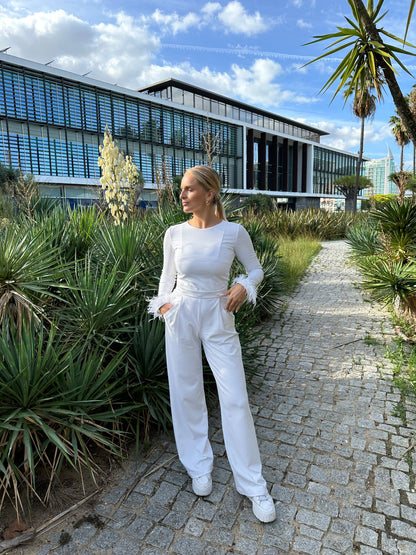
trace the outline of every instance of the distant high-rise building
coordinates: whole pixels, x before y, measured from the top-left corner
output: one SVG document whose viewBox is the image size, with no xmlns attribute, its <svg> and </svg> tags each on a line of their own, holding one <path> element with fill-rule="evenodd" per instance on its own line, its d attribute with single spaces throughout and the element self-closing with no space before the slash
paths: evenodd
<svg viewBox="0 0 416 555">
<path fill-rule="evenodd" d="M 389 178 L 390 174 L 396 172 L 394 158 L 389 147 L 387 145 L 388 153 L 386 157 L 379 159 L 374 159 L 364 162 L 364 175 L 373 181 L 373 189 L 364 189 L 364 195 L 366 196 L 376 194 L 397 194 L 397 187 Z"/>
</svg>

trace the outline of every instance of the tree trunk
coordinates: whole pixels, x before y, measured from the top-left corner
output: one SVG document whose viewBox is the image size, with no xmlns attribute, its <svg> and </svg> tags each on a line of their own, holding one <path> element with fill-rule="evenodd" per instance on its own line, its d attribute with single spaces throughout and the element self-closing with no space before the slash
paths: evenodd
<svg viewBox="0 0 416 555">
<path fill-rule="evenodd" d="M 375 55 L 377 66 L 382 70 L 395 105 L 398 113 L 409 136 L 416 146 L 416 122 L 397 82 L 394 71 L 390 68 L 382 56 Z M 371 40 L 384 44 L 377 29 L 370 17 L 362 0 L 352 0 L 356 8 L 363 23 L 367 33 Z"/>
<path fill-rule="evenodd" d="M 404 161 L 404 145 L 401 145 L 400 165 L 400 173 L 404 172 L 403 171 Z"/>
<path fill-rule="evenodd" d="M 357 210 L 357 202 L 359 186 L 359 179 L 361 171 L 361 167 L 363 154 L 364 142 L 364 133 L 365 117 L 361 117 L 361 122 L 360 145 L 357 162 L 356 178 L 355 182 L 354 191 L 353 203 L 352 212 L 355 214 Z"/>
</svg>

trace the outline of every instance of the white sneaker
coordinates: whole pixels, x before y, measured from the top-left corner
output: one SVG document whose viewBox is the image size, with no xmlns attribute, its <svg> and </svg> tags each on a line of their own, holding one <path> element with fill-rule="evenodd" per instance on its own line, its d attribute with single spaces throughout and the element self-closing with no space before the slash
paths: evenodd
<svg viewBox="0 0 416 555">
<path fill-rule="evenodd" d="M 207 496 L 211 493 L 212 489 L 212 481 L 211 474 L 206 474 L 199 477 L 192 479 L 192 487 L 195 494 L 199 496 Z"/>
<path fill-rule="evenodd" d="M 268 494 L 263 495 L 251 497 L 248 498 L 252 501 L 252 509 L 254 514 L 260 521 L 265 523 L 274 521 L 276 518 L 276 512 L 274 503 L 272 497 Z"/>
</svg>

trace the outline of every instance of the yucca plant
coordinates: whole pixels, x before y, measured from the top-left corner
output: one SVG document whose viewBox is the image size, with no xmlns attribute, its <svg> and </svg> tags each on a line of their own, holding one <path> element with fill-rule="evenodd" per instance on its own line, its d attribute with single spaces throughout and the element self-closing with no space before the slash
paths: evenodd
<svg viewBox="0 0 416 555">
<path fill-rule="evenodd" d="M 62 241 L 65 246 L 65 255 L 68 260 L 78 259 L 82 259 L 93 245 L 96 229 L 105 218 L 104 214 L 99 212 L 95 205 L 90 207 L 82 207 L 73 209 L 68 211 L 68 222 L 66 226 Z"/>
<path fill-rule="evenodd" d="M 380 233 L 379 238 L 383 245 L 386 252 L 392 259 L 407 261 L 416 255 L 416 206 L 412 203 L 411 199 L 405 199 L 401 205 L 396 198 L 385 203 L 371 213 L 371 218 L 377 226 Z"/>
<path fill-rule="evenodd" d="M 129 372 L 128 387 L 129 396 L 136 408 L 136 445 L 140 437 L 148 438 L 152 422 L 166 430 L 170 427 L 171 423 L 169 392 L 166 367 L 164 324 L 160 319 L 150 319 L 148 314 L 144 313 L 137 319 L 131 342 L 128 347 Z M 142 434 L 140 429 L 142 425 Z"/>
<path fill-rule="evenodd" d="M 41 231 L 28 228 L 19 228 L 15 223 L 4 229 L 0 229 L 0 323 L 7 314 L 19 328 L 24 314 L 39 317 L 52 302 L 56 289 L 62 286 L 61 280 L 65 270 L 55 249 L 51 249 L 50 239 Z"/>
<path fill-rule="evenodd" d="M 59 326 L 66 334 L 69 342 L 74 343 L 79 342 L 93 345 L 104 341 L 108 345 L 114 342 L 123 343 L 122 336 L 133 332 L 134 312 L 137 301 L 136 292 L 132 284 L 137 273 L 137 267 L 132 266 L 128 272 L 120 272 L 117 265 L 101 265 L 93 263 L 91 255 L 87 255 L 85 260 L 76 262 L 74 272 L 67 272 L 65 278 L 66 289 L 61 294 L 62 305 L 56 313 L 59 320 Z"/>
<path fill-rule="evenodd" d="M 155 293 L 162 268 L 163 250 L 163 240 L 160 234 L 159 224 L 155 224 L 154 219 L 148 217 L 144 221 L 137 218 L 129 220 L 122 225 L 116 227 L 105 221 L 97 227 L 94 237 L 94 244 L 92 248 L 92 253 L 95 260 L 101 264 L 105 263 L 110 266 L 116 265 L 121 274 L 127 274 L 135 267 L 134 285 L 136 289 L 139 303 L 144 307 L 146 297 L 150 297 Z"/>
<path fill-rule="evenodd" d="M 358 266 L 364 277 L 362 284 L 364 288 L 370 290 L 375 299 L 385 304 L 394 303 L 398 297 L 403 304 L 411 311 L 416 305 L 416 262 L 405 263 L 401 260 L 390 260 L 377 256 L 372 256 L 357 260 Z"/>
<path fill-rule="evenodd" d="M 0 426 L 0 508 L 6 495 L 10 497 L 18 514 L 24 511 L 23 495 L 25 490 L 28 500 L 35 495 L 42 503 L 47 503 L 53 481 L 57 476 L 64 461 L 80 470 L 84 467 L 93 472 L 94 466 L 91 445 L 96 444 L 118 454 L 114 437 L 117 433 L 117 422 L 129 407 L 117 405 L 117 399 L 125 378 L 120 370 L 124 355 L 123 351 L 105 363 L 105 349 L 102 345 L 93 351 L 85 352 L 81 349 L 68 351 L 64 347 L 64 342 L 53 325 L 47 333 L 42 325 L 35 325 L 33 320 L 26 322 L 19 334 L 14 326 L 4 320 L 0 340 Z M 48 485 L 41 495 L 37 488 L 37 479 L 40 473 L 47 477 Z"/>
<path fill-rule="evenodd" d="M 253 245 L 264 272 L 264 277 L 258 288 L 257 301 L 255 309 L 256 318 L 259 320 L 270 316 L 281 310 L 282 306 L 282 291 L 284 287 L 280 259 L 278 252 L 279 245 L 276 239 L 266 233 L 263 220 L 257 218 L 254 214 L 250 213 L 244 220 L 244 226 L 252 239 Z M 235 263 L 232 269 L 232 278 L 244 272 L 244 269 L 241 264 Z"/>
<path fill-rule="evenodd" d="M 381 254 L 383 251 L 383 247 L 379 239 L 379 233 L 375 225 L 372 225 L 367 222 L 351 227 L 346 234 L 346 242 L 351 246 L 354 258 L 355 257 L 371 256 L 377 254 Z"/>
</svg>

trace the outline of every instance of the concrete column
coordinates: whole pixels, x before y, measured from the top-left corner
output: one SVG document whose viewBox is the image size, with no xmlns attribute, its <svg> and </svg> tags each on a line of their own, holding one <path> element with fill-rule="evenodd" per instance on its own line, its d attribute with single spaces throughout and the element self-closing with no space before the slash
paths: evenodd
<svg viewBox="0 0 416 555">
<path fill-rule="evenodd" d="M 304 192 L 303 193 L 307 192 L 307 184 L 308 162 L 308 145 L 303 143 L 302 148 L 302 165 L 301 186 L 301 192 Z"/>
<path fill-rule="evenodd" d="M 283 155 L 283 172 L 282 187 L 282 191 L 288 191 L 288 176 L 289 156 L 288 139 L 284 138 L 282 147 Z"/>
<path fill-rule="evenodd" d="M 253 189 L 254 185 L 253 165 L 254 149 L 254 134 L 253 129 L 248 129 L 247 132 L 246 146 L 247 150 L 246 176 L 246 183 L 247 189 Z"/>
<path fill-rule="evenodd" d="M 259 190 L 266 190 L 266 133 L 261 133 L 259 145 Z"/>
<path fill-rule="evenodd" d="M 292 170 L 293 178 L 292 191 L 297 193 L 298 189 L 298 149 L 299 145 L 298 141 L 294 141 L 293 144 L 293 151 Z"/>
</svg>

